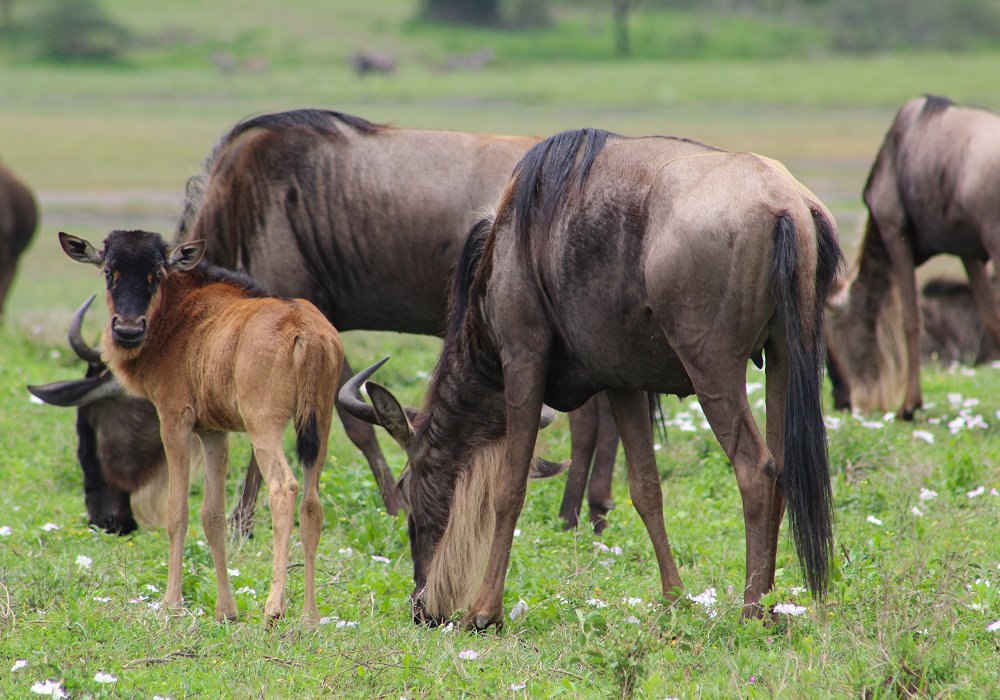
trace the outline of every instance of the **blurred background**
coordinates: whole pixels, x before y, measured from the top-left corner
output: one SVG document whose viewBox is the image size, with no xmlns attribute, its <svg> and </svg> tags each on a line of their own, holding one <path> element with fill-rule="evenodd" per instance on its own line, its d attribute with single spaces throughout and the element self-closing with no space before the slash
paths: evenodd
<svg viewBox="0 0 1000 700">
<path fill-rule="evenodd" d="M 3 323 L 61 343 L 69 313 L 101 283 L 92 272 L 68 262 L 58 249 L 55 232 L 63 230 L 100 240 L 109 228 L 145 228 L 173 235 L 186 182 L 233 123 L 252 114 L 301 107 L 331 108 L 403 127 L 456 129 L 545 136 L 566 128 L 593 126 L 633 135 L 657 133 L 690 137 L 729 149 L 755 151 L 781 160 L 828 204 L 838 218 L 847 254 L 852 260 L 863 213 L 860 195 L 871 162 L 896 109 L 908 98 L 925 93 L 942 94 L 962 103 L 1000 109 L 1000 0 L 417 0 L 298 0 L 279 4 L 262 0 L 0 0 L 0 158 L 37 192 L 43 217 L 35 241 L 22 263 Z"/>
</svg>

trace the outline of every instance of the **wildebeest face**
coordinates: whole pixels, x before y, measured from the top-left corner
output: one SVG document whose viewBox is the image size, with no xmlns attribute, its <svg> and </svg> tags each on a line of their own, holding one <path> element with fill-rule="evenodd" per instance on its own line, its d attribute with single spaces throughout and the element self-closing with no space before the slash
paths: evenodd
<svg viewBox="0 0 1000 700">
<path fill-rule="evenodd" d="M 168 254 L 166 244 L 159 234 L 141 231 L 113 231 L 105 241 L 103 250 L 99 252 L 87 241 L 61 232 L 59 236 L 62 248 L 71 259 L 100 267 L 105 272 L 109 309 L 111 316 L 111 339 L 118 346 L 124 348 L 137 348 L 145 339 L 148 328 L 148 316 L 160 282 L 164 276 L 176 271 L 190 270 L 200 262 L 205 248 L 204 240 L 180 245 Z"/>
</svg>

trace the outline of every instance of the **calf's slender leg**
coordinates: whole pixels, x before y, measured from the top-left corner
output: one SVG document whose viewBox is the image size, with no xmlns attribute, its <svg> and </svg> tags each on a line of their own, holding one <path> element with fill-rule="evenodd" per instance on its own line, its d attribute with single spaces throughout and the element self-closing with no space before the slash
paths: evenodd
<svg viewBox="0 0 1000 700">
<path fill-rule="evenodd" d="M 318 491 L 320 473 L 325 462 L 327 450 L 325 437 L 329 430 L 329 421 L 326 421 L 325 428 L 320 428 L 321 446 L 316 463 L 303 465 L 304 477 L 303 482 L 303 496 L 299 507 L 300 535 L 303 544 L 305 567 L 305 586 L 303 610 L 303 622 L 307 624 L 316 624 L 319 620 L 319 613 L 316 599 L 315 584 L 315 560 L 324 518 L 323 510 Z"/>
<path fill-rule="evenodd" d="M 217 583 L 216 618 L 219 621 L 238 618 L 238 614 L 228 573 L 226 551 L 225 489 L 229 450 L 228 441 L 228 434 L 223 432 L 207 432 L 200 435 L 204 451 L 205 474 L 204 481 L 204 496 L 201 509 L 201 518 L 204 531 L 212 552 Z"/>
<path fill-rule="evenodd" d="M 198 445 L 196 437 L 191 430 L 189 421 L 160 414 L 161 436 L 167 458 L 168 470 L 167 530 L 169 543 L 167 588 L 164 597 L 164 608 L 170 613 L 180 612 L 182 601 L 183 548 L 188 526 L 188 507 L 191 453 Z"/>
</svg>

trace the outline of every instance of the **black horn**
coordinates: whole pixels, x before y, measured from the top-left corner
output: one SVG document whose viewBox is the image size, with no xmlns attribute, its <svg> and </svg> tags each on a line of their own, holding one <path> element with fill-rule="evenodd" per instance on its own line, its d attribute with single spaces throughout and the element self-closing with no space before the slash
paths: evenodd
<svg viewBox="0 0 1000 700">
<path fill-rule="evenodd" d="M 99 350 L 88 345 L 82 338 L 81 333 L 81 329 L 84 316 L 96 295 L 91 295 L 89 299 L 76 311 L 72 318 L 68 333 L 68 339 L 71 346 L 78 356 L 90 364 L 95 365 L 103 364 Z"/>
<path fill-rule="evenodd" d="M 343 385 L 338 393 L 338 401 L 345 410 L 353 416 L 370 424 L 381 425 L 373 407 L 362 399 L 360 393 L 361 386 L 384 364 L 391 358 L 386 357 L 356 374 Z"/>
</svg>

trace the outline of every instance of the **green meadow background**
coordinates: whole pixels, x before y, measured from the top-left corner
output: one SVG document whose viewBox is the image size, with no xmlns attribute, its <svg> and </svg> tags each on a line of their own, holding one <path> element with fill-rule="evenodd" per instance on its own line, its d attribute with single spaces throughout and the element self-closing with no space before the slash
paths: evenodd
<svg viewBox="0 0 1000 700">
<path fill-rule="evenodd" d="M 102 287 L 100 274 L 66 260 L 55 239 L 60 229 L 98 241 L 112 228 L 145 228 L 173 234 L 186 181 L 232 124 L 252 114 L 301 107 L 328 107 L 399 126 L 547 135 L 566 128 L 596 126 L 627 134 L 673 134 L 779 158 L 827 203 L 839 221 L 845 253 L 853 261 L 864 214 L 860 193 L 871 162 L 898 105 L 919 93 L 945 94 L 954 100 L 1000 110 L 1000 43 L 987 32 L 967 41 L 901 37 L 890 24 L 866 34 L 833 22 L 843 2 L 639 2 L 630 17 L 632 56 L 615 54 L 610 2 L 549 2 L 550 25 L 529 29 L 514 27 L 518 2 L 506 3 L 503 27 L 444 26 L 422 19 L 416 0 L 266 2 L 121 0 L 42 2 L 15 0 L 0 34 L 0 158 L 36 190 L 41 210 L 40 230 L 21 264 L 0 334 L 0 697 L 33 697 L 32 687 L 50 680 L 73 698 L 304 697 L 1000 697 L 1000 631 L 989 631 L 1000 616 L 1000 467 L 1000 368 L 929 367 L 923 375 L 926 408 L 911 425 L 887 416 L 830 414 L 830 451 L 837 508 L 835 581 L 822 603 L 805 594 L 789 540 L 782 536 L 774 601 L 805 608 L 767 625 L 739 620 L 744 552 L 742 511 L 732 470 L 692 401 L 663 400 L 668 423 L 658 451 L 668 532 L 688 592 L 711 606 L 686 598 L 668 607 L 659 601 L 653 551 L 628 497 L 621 454 L 610 526 L 599 539 L 585 525 L 566 533 L 557 517 L 563 478 L 531 485 L 515 543 L 504 602 L 508 613 L 523 599 L 528 609 L 497 634 L 414 627 L 409 618 L 411 567 L 404 519 L 385 516 L 362 456 L 335 425 L 321 488 L 326 517 L 317 578 L 324 624 L 313 630 L 301 627 L 301 554 L 293 547 L 288 618 L 267 631 L 261 617 L 270 575 L 270 530 L 266 505 L 259 507 L 257 536 L 229 549 L 241 619 L 221 626 L 212 620 L 216 585 L 197 515 L 201 485 L 193 487 L 183 589 L 189 614 L 168 621 L 155 607 L 166 581 L 166 535 L 146 530 L 121 539 L 87 529 L 72 411 L 32 403 L 24 385 L 82 376 L 82 365 L 65 344 L 65 328 L 75 307 Z M 345 333 L 347 353 L 355 367 L 392 354 L 380 379 L 407 402 L 418 404 L 441 342 L 396 333 Z M 559 460 L 569 456 L 568 422 L 562 417 L 540 437 L 541 452 Z M 101 56 L 66 60 L 52 54 L 88 25 Z M 350 63 L 358 51 L 390 55 L 396 72 L 357 76 Z M 234 438 L 230 501 L 234 498 L 249 449 L 243 437 Z M 452 57 L 486 49 L 493 55 L 482 69 L 447 69 Z M 112 25 L 63 24 L 59 6 Z M 762 396 L 763 373 L 748 372 L 751 404 Z M 381 442 L 397 474 L 404 459 L 391 440 Z M 93 309 L 84 333 L 96 339 L 104 310 Z M 936 260 L 923 275 L 957 272 L 955 263 Z"/>
</svg>

